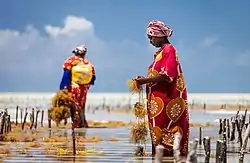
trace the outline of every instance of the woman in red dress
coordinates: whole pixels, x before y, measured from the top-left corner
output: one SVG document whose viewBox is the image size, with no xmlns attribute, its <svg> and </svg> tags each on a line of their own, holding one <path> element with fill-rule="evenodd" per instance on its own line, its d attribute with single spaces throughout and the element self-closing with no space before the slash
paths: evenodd
<svg viewBox="0 0 250 163">
<path fill-rule="evenodd" d="M 88 124 L 85 115 L 85 107 L 87 95 L 91 85 L 94 85 L 96 79 L 95 70 L 95 69 L 92 63 L 85 58 L 87 52 L 87 48 L 83 45 L 80 46 L 78 46 L 71 52 L 75 54 L 76 55 L 73 55 L 66 59 L 66 60 L 63 64 L 63 69 L 64 71 L 62 79 L 60 85 L 60 89 L 67 89 L 71 92 L 76 105 L 75 112 L 74 127 L 78 128 L 83 127 L 88 127 Z"/>
<path fill-rule="evenodd" d="M 161 21 L 151 21 L 148 26 L 147 30 L 147 34 L 151 44 L 159 49 L 154 55 L 154 59 L 152 64 L 148 67 L 148 77 L 143 77 L 139 76 L 135 78 L 138 85 L 146 84 L 147 102 L 149 125 L 151 135 L 152 143 L 152 154 L 155 155 L 155 149 L 156 145 L 160 144 L 165 147 L 164 152 L 164 156 L 173 156 L 173 151 L 174 135 L 177 131 L 181 134 L 180 151 L 182 156 L 186 156 L 188 152 L 189 126 L 189 118 L 187 100 L 187 93 L 183 75 L 180 63 L 178 59 L 177 51 L 175 49 L 173 45 L 171 45 L 168 39 L 172 34 L 172 30 Z"/>
</svg>

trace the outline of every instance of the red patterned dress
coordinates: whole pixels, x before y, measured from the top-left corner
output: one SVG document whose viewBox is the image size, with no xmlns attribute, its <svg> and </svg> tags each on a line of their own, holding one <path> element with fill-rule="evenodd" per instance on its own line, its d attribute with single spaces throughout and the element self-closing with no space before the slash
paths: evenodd
<svg viewBox="0 0 250 163">
<path fill-rule="evenodd" d="M 148 71 L 148 76 L 150 77 L 155 76 L 159 74 L 166 74 L 170 78 L 171 82 L 162 82 L 154 84 L 155 85 L 149 84 L 147 85 L 148 117 L 151 136 L 152 141 L 153 155 L 155 154 L 155 145 L 160 144 L 165 147 L 164 156 L 173 156 L 173 151 L 174 133 L 179 132 L 182 136 L 180 147 L 180 151 L 182 156 L 186 156 L 188 152 L 189 126 L 189 118 L 187 100 L 187 93 L 183 75 L 180 63 L 179 64 L 177 53 L 174 47 L 170 44 L 166 44 L 155 54 L 153 63 L 149 66 Z"/>
<path fill-rule="evenodd" d="M 75 118 L 74 125 L 75 127 L 79 127 L 79 109 L 85 109 L 85 105 L 86 101 L 87 93 L 90 87 L 90 83 L 92 78 L 95 74 L 95 70 L 93 64 L 87 60 L 77 56 L 71 56 L 64 62 L 63 67 L 64 70 L 69 70 L 71 71 L 70 84 L 66 87 L 70 90 L 71 90 L 73 98 L 74 99 L 77 106 L 78 106 L 75 111 Z"/>
</svg>

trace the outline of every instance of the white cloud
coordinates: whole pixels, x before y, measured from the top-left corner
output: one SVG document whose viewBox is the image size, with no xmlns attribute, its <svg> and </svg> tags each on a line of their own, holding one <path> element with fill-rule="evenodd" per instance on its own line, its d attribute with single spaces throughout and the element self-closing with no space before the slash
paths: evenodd
<svg viewBox="0 0 250 163">
<path fill-rule="evenodd" d="M 62 63 L 68 56 L 72 55 L 71 50 L 77 45 L 82 44 L 86 44 L 88 48 L 88 53 L 87 57 L 93 62 L 97 70 L 97 79 L 96 89 L 101 90 L 109 90 L 105 88 L 111 85 L 111 91 L 126 86 L 126 80 L 133 77 L 138 74 L 146 75 L 147 66 L 151 59 L 151 53 L 149 49 L 145 48 L 145 45 L 140 45 L 139 43 L 128 40 L 120 40 L 120 42 L 114 42 L 100 39 L 95 33 L 93 23 L 84 18 L 69 16 L 65 20 L 63 26 L 58 26 L 46 25 L 44 28 L 46 34 L 42 35 L 40 31 L 31 25 L 27 26 L 24 31 L 11 30 L 7 29 L 0 29 L 0 53 L 1 57 L 0 64 L 0 73 L 5 76 L 2 84 L 6 85 L 6 89 L 21 90 L 41 90 L 47 87 L 46 91 L 57 88 L 60 81 L 62 70 Z M 137 62 L 141 63 L 139 68 Z M 2 90 L 9 91 L 2 87 Z M 28 83 L 22 83 L 28 80 Z M 40 86 L 42 83 L 43 87 Z"/>
<path fill-rule="evenodd" d="M 76 36 L 78 32 L 88 32 L 89 35 L 93 35 L 93 23 L 83 18 L 79 18 L 71 15 L 66 18 L 64 23 L 64 27 L 54 27 L 50 25 L 46 25 L 45 28 L 46 31 L 49 35 L 53 37 L 57 37 L 60 35 Z"/>
<path fill-rule="evenodd" d="M 100 39 L 96 34 L 94 28 L 94 23 L 81 17 L 69 16 L 65 19 L 63 26 L 45 25 L 44 28 L 45 34 L 41 34 L 41 31 L 35 28 L 31 25 L 27 25 L 24 31 L 5 29 L 0 29 L 0 74 L 1 78 L 0 83 L 0 91 L 48 91 L 57 90 L 61 78 L 62 70 L 62 64 L 65 59 L 71 55 L 71 49 L 80 44 L 85 44 L 88 48 L 87 58 L 93 62 L 96 68 L 97 76 L 97 81 L 93 90 L 104 91 L 126 90 L 126 81 L 136 75 L 146 75 L 148 65 L 152 62 L 153 54 L 157 50 L 148 44 L 141 44 L 135 41 L 122 39 L 118 41 L 114 42 L 107 40 Z M 218 37 L 215 35 L 207 37 L 202 41 L 197 40 L 198 43 L 191 42 L 182 37 L 182 40 L 178 40 L 174 43 L 178 51 L 188 81 L 192 80 L 192 84 L 197 85 L 200 75 L 203 74 L 203 78 L 211 74 L 224 67 L 234 65 L 235 61 L 228 54 L 231 52 L 225 47 L 220 45 Z M 249 56 L 249 51 L 241 55 L 241 59 L 238 59 L 237 63 L 246 66 Z"/>
</svg>

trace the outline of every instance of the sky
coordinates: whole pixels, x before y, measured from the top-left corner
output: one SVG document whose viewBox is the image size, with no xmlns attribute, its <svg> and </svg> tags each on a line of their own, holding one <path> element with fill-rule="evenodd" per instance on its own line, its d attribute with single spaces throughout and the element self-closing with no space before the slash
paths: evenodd
<svg viewBox="0 0 250 163">
<path fill-rule="evenodd" d="M 237 1 L 233 0 L 214 0 L 204 1 L 198 0 L 158 1 L 140 0 L 136 1 L 102 0 L 73 0 L 69 1 L 55 0 L 51 1 L 47 0 L 0 0 L 0 7 L 0 92 L 53 92 L 58 90 L 62 74 L 62 65 L 65 59 L 71 55 L 71 50 L 78 45 L 85 44 L 88 48 L 87 58 L 95 65 L 97 79 L 95 85 L 91 88 L 90 92 L 128 92 L 127 81 L 132 78 L 139 75 L 146 75 L 148 66 L 152 63 L 154 52 L 158 50 L 150 45 L 146 35 L 146 28 L 149 20 L 162 20 L 172 28 L 174 32 L 170 40 L 178 51 L 180 61 L 182 65 L 187 86 L 188 92 L 193 93 L 250 93 L 250 85 L 250 36 L 250 1 L 246 0 Z"/>
</svg>

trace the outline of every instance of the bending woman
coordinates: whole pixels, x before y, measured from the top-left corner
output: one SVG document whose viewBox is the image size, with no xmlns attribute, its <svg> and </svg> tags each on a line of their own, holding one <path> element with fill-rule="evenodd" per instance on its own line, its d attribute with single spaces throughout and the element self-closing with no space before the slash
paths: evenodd
<svg viewBox="0 0 250 163">
<path fill-rule="evenodd" d="M 156 145 L 160 144 L 165 147 L 164 152 L 164 156 L 173 156 L 173 152 L 174 134 L 178 131 L 182 136 L 180 144 L 180 151 L 182 156 L 186 156 L 188 152 L 189 126 L 189 118 L 187 100 L 187 93 L 183 75 L 180 63 L 178 59 L 177 52 L 173 45 L 172 46 L 168 39 L 172 34 L 172 30 L 161 21 L 152 21 L 148 24 L 147 31 L 148 39 L 152 45 L 159 49 L 154 55 L 154 59 L 152 63 L 148 68 L 148 77 L 143 77 L 139 76 L 135 78 L 138 85 L 142 85 L 146 84 L 148 116 L 149 122 L 150 133 L 151 133 L 153 156 L 155 153 L 155 149 Z"/>
</svg>

